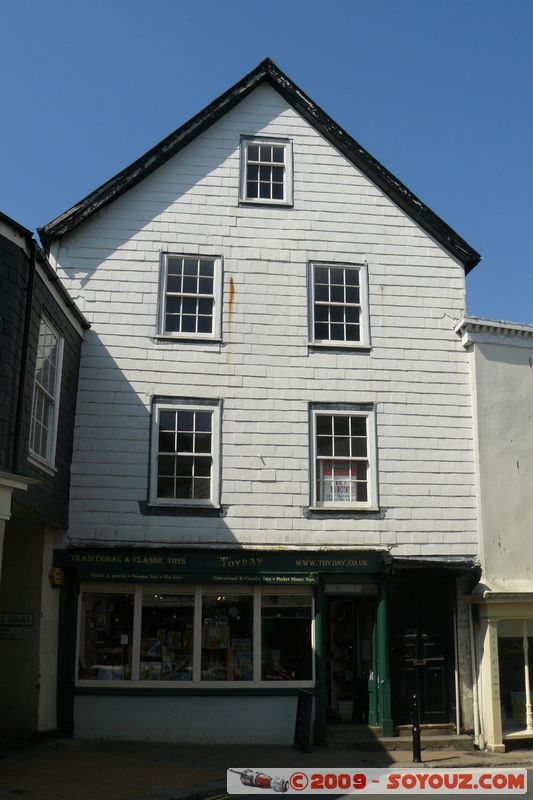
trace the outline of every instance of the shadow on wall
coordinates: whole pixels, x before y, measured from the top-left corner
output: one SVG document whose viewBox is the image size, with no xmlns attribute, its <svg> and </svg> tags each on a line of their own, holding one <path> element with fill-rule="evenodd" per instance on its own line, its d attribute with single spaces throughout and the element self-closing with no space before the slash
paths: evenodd
<svg viewBox="0 0 533 800">
<path fill-rule="evenodd" d="M 135 385 L 128 379 L 97 333 L 90 330 L 83 345 L 74 444 L 74 459 L 71 470 L 71 492 L 69 545 L 147 545 L 174 546 L 203 544 L 234 545 L 237 541 L 223 519 L 227 509 L 219 504 L 221 486 L 213 486 L 214 507 L 156 506 L 159 497 L 170 502 L 173 495 L 186 501 L 194 494 L 205 499 L 211 489 L 208 466 L 213 460 L 213 473 L 221 474 L 223 443 L 215 440 L 220 439 L 216 411 L 223 415 L 221 393 L 207 386 L 200 399 L 191 400 L 186 383 L 164 390 L 160 382 L 156 387 L 151 376 L 157 372 L 157 364 L 147 358 L 145 346 L 139 350 L 125 331 L 121 348 L 130 370 L 133 360 L 137 361 Z M 198 456 L 175 456 L 175 448 L 189 447 L 195 437 L 194 447 L 204 451 Z M 169 407 L 157 417 L 159 425 L 153 423 L 156 403 L 166 403 Z M 192 407 L 182 411 L 171 408 L 178 403 Z M 168 351 L 154 353 L 154 358 L 168 358 Z M 172 359 L 178 361 L 180 353 L 173 349 Z M 192 426 L 206 430 L 193 432 Z"/>
</svg>

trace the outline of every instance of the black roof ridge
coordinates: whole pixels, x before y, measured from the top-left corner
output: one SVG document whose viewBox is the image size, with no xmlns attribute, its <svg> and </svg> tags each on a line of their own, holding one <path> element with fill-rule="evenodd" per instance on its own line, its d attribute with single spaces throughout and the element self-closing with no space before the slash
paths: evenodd
<svg viewBox="0 0 533 800">
<path fill-rule="evenodd" d="M 473 248 L 340 126 L 278 68 L 270 58 L 264 58 L 259 65 L 194 116 L 135 161 L 53 220 L 37 230 L 45 247 L 137 184 L 167 161 L 234 107 L 261 83 L 266 81 L 281 94 L 288 103 L 338 150 L 430 235 L 463 264 L 467 274 L 482 258 Z"/>
</svg>

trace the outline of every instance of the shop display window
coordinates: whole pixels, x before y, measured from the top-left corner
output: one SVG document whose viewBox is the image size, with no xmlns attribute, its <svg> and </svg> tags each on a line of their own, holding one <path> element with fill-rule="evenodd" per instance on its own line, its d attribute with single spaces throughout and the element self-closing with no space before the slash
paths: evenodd
<svg viewBox="0 0 533 800">
<path fill-rule="evenodd" d="M 202 606 L 202 654 L 201 679 L 208 681 L 240 681 L 253 679 L 253 595 L 214 595 L 204 594 Z"/>
<path fill-rule="evenodd" d="M 78 668 L 79 679 L 88 679 L 102 681 L 125 680 L 131 679 L 133 619 L 134 599 L 133 594 L 111 593 L 107 594 L 97 593 L 85 593 L 82 600 L 81 613 L 81 629 Z"/>
<path fill-rule="evenodd" d="M 140 648 L 139 679 L 154 681 L 192 681 L 194 617 L 194 595 L 163 593 L 151 590 L 144 590 L 142 600 L 141 639 Z"/>
<path fill-rule="evenodd" d="M 184 689 L 216 684 L 242 686 L 273 684 L 280 681 L 296 683 L 302 688 L 313 685 L 313 647 L 312 643 L 313 601 L 311 592 L 296 587 L 291 591 L 283 587 L 276 589 L 264 586 L 240 587 L 187 586 L 175 587 L 160 585 L 124 584 L 119 591 L 105 584 L 82 586 L 78 632 L 78 685 L 89 687 L 97 681 L 121 681 L 143 689 L 174 686 Z"/>
<path fill-rule="evenodd" d="M 274 680 L 281 681 L 310 680 L 312 675 L 311 618 L 312 618 L 311 597 L 302 595 L 263 594 L 261 608 L 262 654 L 262 679 L 268 681 Z"/>
<path fill-rule="evenodd" d="M 530 682 L 533 677 L 533 621 L 519 620 L 499 620 L 498 625 L 498 645 L 502 726 L 504 731 L 523 730 L 527 728 L 526 709 L 526 663 L 529 667 Z"/>
</svg>

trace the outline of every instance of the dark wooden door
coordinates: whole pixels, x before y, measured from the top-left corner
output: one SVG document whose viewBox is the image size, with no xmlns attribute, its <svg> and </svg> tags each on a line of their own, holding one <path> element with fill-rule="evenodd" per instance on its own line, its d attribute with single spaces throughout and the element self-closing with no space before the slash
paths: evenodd
<svg viewBox="0 0 533 800">
<path fill-rule="evenodd" d="M 421 723 L 443 724 L 452 721 L 451 694 L 450 682 L 453 672 L 452 606 L 450 600 L 448 581 L 437 580 L 430 582 L 414 582 L 391 585 L 391 647 L 393 704 L 395 723 L 400 724 L 409 723 L 412 697 L 415 692 L 419 696 Z"/>
</svg>

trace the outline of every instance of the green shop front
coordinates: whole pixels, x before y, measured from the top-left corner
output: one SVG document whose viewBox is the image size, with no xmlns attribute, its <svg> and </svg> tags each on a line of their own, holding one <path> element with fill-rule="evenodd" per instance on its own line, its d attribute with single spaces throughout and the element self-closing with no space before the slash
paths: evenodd
<svg viewBox="0 0 533 800">
<path fill-rule="evenodd" d="M 314 736 L 317 741 L 325 738 L 328 721 L 342 721 L 379 726 L 385 735 L 392 735 L 387 623 L 387 598 L 383 555 L 372 551 L 278 551 L 240 550 L 70 549 L 56 551 L 54 564 L 61 583 L 58 694 L 58 725 L 80 737 L 185 742 L 292 742 L 298 692 L 304 688 L 314 694 Z"/>
</svg>

